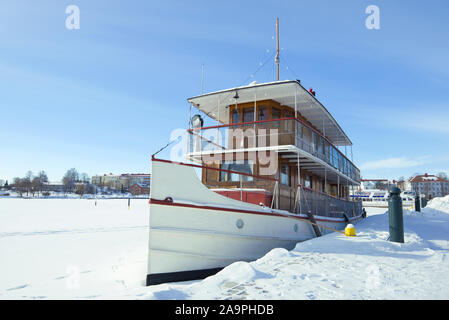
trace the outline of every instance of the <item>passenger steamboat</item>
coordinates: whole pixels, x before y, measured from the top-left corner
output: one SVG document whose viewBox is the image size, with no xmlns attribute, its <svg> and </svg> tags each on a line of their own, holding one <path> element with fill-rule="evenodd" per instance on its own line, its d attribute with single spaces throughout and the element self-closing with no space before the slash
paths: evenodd
<svg viewBox="0 0 449 320">
<path fill-rule="evenodd" d="M 299 80 L 279 81 L 279 68 L 277 81 L 265 83 L 254 83 L 189 98 L 190 116 L 195 111 L 187 130 L 187 151 L 185 161 L 172 161 L 152 156 L 151 172 L 149 241 L 147 285 L 199 279 L 212 275 L 235 261 L 250 261 L 258 259 L 274 248 L 281 247 L 290 250 L 299 242 L 342 229 L 349 223 L 355 224 L 364 217 L 361 200 L 350 197 L 350 192 L 360 186 L 360 171 L 352 162 L 352 142 L 334 118 L 312 92 L 303 87 Z M 214 121 L 213 126 L 204 126 L 205 120 Z M 346 152 L 351 148 L 351 157 Z"/>
</svg>

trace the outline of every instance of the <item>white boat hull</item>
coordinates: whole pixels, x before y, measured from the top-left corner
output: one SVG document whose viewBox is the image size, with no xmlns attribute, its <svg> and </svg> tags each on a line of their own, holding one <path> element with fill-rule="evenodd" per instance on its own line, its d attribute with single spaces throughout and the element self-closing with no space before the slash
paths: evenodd
<svg viewBox="0 0 449 320">
<path fill-rule="evenodd" d="M 388 201 L 366 201 L 361 205 L 364 207 L 371 207 L 384 208 L 388 208 Z M 404 209 L 405 208 L 413 207 L 414 206 L 414 202 L 410 201 L 403 201 L 402 205 Z"/>
<path fill-rule="evenodd" d="M 206 188 L 197 177 L 193 168 L 166 162 L 152 161 L 152 183 L 150 199 L 150 228 L 147 285 L 157 284 L 167 282 L 199 279 L 215 273 L 224 267 L 236 261 L 250 261 L 258 259 L 274 248 L 280 247 L 292 250 L 298 242 L 315 237 L 314 229 L 305 215 L 292 214 L 230 199 L 220 195 Z M 343 230 L 347 222 L 343 219 L 314 216 L 319 225 Z M 323 227 L 320 231 L 324 234 L 331 231 Z M 352 224 L 362 217 L 351 218 Z"/>
</svg>

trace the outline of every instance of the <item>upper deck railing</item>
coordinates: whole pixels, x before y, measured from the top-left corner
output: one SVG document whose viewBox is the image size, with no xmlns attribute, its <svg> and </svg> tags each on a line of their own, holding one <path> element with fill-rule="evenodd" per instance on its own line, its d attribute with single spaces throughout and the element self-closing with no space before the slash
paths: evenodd
<svg viewBox="0 0 449 320">
<path fill-rule="evenodd" d="M 190 129 L 191 138 L 189 145 L 189 153 L 193 155 L 221 152 L 228 152 L 233 150 L 237 150 L 257 148 L 261 150 L 264 148 L 270 149 L 270 147 L 293 145 L 328 164 L 339 172 L 359 183 L 360 181 L 360 171 L 347 157 L 324 136 L 317 130 L 311 127 L 301 120 L 297 118 L 283 118 L 272 120 L 263 120 L 250 122 L 204 127 L 200 129 Z"/>
</svg>

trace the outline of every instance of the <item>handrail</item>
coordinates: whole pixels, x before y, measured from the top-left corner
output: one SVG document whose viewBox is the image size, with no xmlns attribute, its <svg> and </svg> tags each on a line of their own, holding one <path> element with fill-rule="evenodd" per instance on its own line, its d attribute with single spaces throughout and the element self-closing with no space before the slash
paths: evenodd
<svg viewBox="0 0 449 320">
<path fill-rule="evenodd" d="M 326 141 L 343 157 L 356 169 L 360 172 L 360 169 L 339 150 L 338 147 L 319 131 L 306 123 L 302 120 L 298 118 L 293 117 L 290 117 L 286 118 L 273 119 L 265 120 L 261 120 L 249 122 L 233 123 L 221 125 L 211 126 L 201 128 L 201 130 L 215 129 L 219 128 L 223 128 L 237 126 L 251 125 L 252 124 L 266 123 L 278 121 L 295 120 L 313 131 Z M 195 129 L 188 129 L 187 132 L 191 132 Z"/>
<path fill-rule="evenodd" d="M 189 132 L 192 134 L 209 143 L 222 149 L 226 149 L 226 148 L 216 143 L 215 143 L 212 141 L 194 132 Z"/>
</svg>

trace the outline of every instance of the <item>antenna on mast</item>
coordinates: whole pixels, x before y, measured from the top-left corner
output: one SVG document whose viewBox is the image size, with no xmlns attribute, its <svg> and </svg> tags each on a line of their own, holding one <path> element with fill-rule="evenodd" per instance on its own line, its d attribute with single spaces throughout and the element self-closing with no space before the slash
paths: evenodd
<svg viewBox="0 0 449 320">
<path fill-rule="evenodd" d="M 278 17 L 276 22 L 277 36 L 277 51 L 275 59 L 275 63 L 277 64 L 277 81 L 279 81 L 279 66 L 280 62 L 279 55 L 279 19 Z"/>
</svg>

